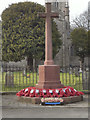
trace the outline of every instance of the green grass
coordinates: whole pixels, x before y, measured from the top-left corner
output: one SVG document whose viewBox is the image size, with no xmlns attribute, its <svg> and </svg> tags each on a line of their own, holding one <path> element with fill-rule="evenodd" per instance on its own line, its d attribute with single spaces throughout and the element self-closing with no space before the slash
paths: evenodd
<svg viewBox="0 0 90 120">
<path fill-rule="evenodd" d="M 36 73 L 29 73 L 31 74 L 27 73 L 27 76 L 29 77 L 23 76 L 23 73 L 21 72 L 13 72 L 14 78 L 14 86 L 10 87 L 6 87 L 5 84 L 5 80 L 6 72 L 3 72 L 2 76 L 0 73 L 0 79 L 1 77 L 0 82 L 1 86 L 2 84 L 2 91 L 18 91 L 24 88 L 31 86 L 36 86 L 34 85 L 38 82 L 39 78 L 39 75 Z M 82 74 L 80 74 L 80 77 L 76 77 L 75 74 L 64 73 L 60 73 L 60 79 L 61 83 L 65 85 L 66 86 L 71 86 L 78 90 L 82 90 Z"/>
<path fill-rule="evenodd" d="M 76 75 L 74 74 L 64 73 L 60 73 L 60 79 L 61 83 L 65 85 L 65 86 L 69 86 L 73 87 L 78 90 L 82 90 L 83 89 L 82 86 L 82 75 L 81 73 L 79 77 L 74 76 Z"/>
<path fill-rule="evenodd" d="M 40 79 L 38 77 L 40 76 L 36 75 L 38 73 L 33 73 L 35 74 L 31 73 L 30 72 L 30 77 L 29 77 L 23 76 L 23 73 L 21 72 L 15 72 L 13 73 L 14 77 L 14 86 L 12 87 L 6 87 L 5 84 L 5 78 L 6 74 L 5 71 L 2 75 L 2 84 L 1 82 L 2 86 L 2 91 L 17 91 L 30 86 L 35 86 L 35 84 L 36 84 L 38 79 Z M 27 72 L 27 76 L 29 75 Z"/>
</svg>

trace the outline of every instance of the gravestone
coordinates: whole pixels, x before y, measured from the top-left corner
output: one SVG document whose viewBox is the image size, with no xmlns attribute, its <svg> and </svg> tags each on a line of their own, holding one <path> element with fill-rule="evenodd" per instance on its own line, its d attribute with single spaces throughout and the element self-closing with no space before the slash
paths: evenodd
<svg viewBox="0 0 90 120">
<path fill-rule="evenodd" d="M 83 90 L 88 90 L 88 85 L 89 75 L 89 71 L 83 71 L 83 83 L 84 81 L 83 86 Z"/>
<path fill-rule="evenodd" d="M 3 66 L 1 64 L 1 74 L 3 71 Z"/>
<path fill-rule="evenodd" d="M 13 87 L 14 85 L 14 76 L 12 72 L 7 72 L 5 78 L 5 86 L 8 87 Z"/>
<path fill-rule="evenodd" d="M 51 12 L 51 3 L 46 3 L 46 6 L 45 13 L 39 13 L 39 16 L 43 18 L 45 18 L 45 60 L 44 65 L 40 65 L 39 68 L 39 80 L 37 85 L 36 83 L 36 88 L 45 88 L 47 89 L 50 88 L 48 89 L 61 88 L 65 86 L 61 84 L 60 77 L 60 66 L 56 65 L 54 65 L 54 62 L 52 58 L 52 33 L 51 22 L 51 18 L 58 18 L 59 16 L 59 14 L 57 13 Z"/>
<path fill-rule="evenodd" d="M 24 66 L 23 72 L 23 76 L 26 76 L 26 68 Z"/>
<path fill-rule="evenodd" d="M 75 76 L 78 77 L 80 76 L 79 72 L 79 68 L 77 67 L 75 67 Z"/>
<path fill-rule="evenodd" d="M 72 68 L 70 66 L 69 73 L 70 74 L 72 74 Z"/>
<path fill-rule="evenodd" d="M 82 69 L 80 67 L 79 72 L 80 73 L 82 73 Z"/>
</svg>

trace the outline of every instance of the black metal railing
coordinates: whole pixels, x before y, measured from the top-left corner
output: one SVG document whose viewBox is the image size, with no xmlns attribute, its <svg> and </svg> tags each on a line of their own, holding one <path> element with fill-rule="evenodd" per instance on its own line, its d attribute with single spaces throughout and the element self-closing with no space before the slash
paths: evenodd
<svg viewBox="0 0 90 120">
<path fill-rule="evenodd" d="M 9 65 L 2 65 L 1 68 L 0 79 L 1 77 L 0 83 L 2 87 L 2 91 L 18 91 L 24 88 L 31 86 L 35 86 L 39 79 L 38 68 L 37 66 L 37 69 L 35 69 L 31 70 L 25 66 L 21 66 Z M 88 85 L 89 71 L 89 67 L 87 66 L 85 66 L 83 72 L 79 66 L 74 66 L 72 67 L 60 67 L 60 79 L 61 83 L 65 85 L 66 86 L 71 86 L 78 90 L 82 91 L 83 90 L 88 90 Z"/>
</svg>

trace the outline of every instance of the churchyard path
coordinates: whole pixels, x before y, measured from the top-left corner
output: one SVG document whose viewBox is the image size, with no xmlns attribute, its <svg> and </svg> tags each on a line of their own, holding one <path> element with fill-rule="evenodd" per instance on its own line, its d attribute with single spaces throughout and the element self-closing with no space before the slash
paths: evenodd
<svg viewBox="0 0 90 120">
<path fill-rule="evenodd" d="M 37 105 L 26 103 L 21 103 L 17 101 L 17 97 L 14 95 L 2 95 L 2 107 L 0 103 L 0 108 L 2 111 L 2 117 L 5 118 L 88 118 L 88 95 L 84 95 L 84 100 L 80 102 L 69 104 L 64 105 L 60 106 L 47 106 Z M 0 114 L 1 116 L 1 112 Z"/>
</svg>

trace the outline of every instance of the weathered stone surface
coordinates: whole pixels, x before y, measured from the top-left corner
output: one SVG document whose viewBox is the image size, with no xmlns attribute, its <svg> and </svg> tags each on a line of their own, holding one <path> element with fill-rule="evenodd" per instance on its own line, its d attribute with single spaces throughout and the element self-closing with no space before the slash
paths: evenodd
<svg viewBox="0 0 90 120">
<path fill-rule="evenodd" d="M 83 100 L 83 96 L 72 96 L 68 97 L 63 97 L 64 101 L 64 104 L 76 102 L 82 101 Z"/>
<path fill-rule="evenodd" d="M 46 6 L 45 9 L 45 13 L 39 13 L 39 16 L 43 18 L 45 18 L 45 60 L 44 65 L 53 65 L 54 63 L 52 57 L 52 29 L 51 25 L 52 27 L 51 22 L 51 18 L 58 18 L 59 16 L 59 14 L 54 12 L 51 12 L 51 3 L 46 3 L 45 6 Z"/>
<path fill-rule="evenodd" d="M 39 97 L 27 97 L 21 96 L 23 97 L 18 97 L 17 101 L 21 102 L 24 103 L 22 102 L 26 103 L 39 104 L 41 103 L 41 98 Z"/>
<path fill-rule="evenodd" d="M 14 85 L 14 77 L 13 73 L 9 72 L 7 72 L 5 78 L 5 86 L 8 87 L 13 87 Z"/>
<path fill-rule="evenodd" d="M 88 84 L 90 72 L 88 71 L 83 71 L 83 90 L 88 90 L 88 85 L 90 84 Z"/>
<path fill-rule="evenodd" d="M 36 84 L 36 88 L 44 88 L 48 89 L 48 88 L 50 89 L 61 88 L 65 86 L 61 84 L 60 79 L 60 67 L 56 65 L 51 65 L 45 66 L 47 65 L 41 65 L 43 66 L 39 66 L 39 81 L 37 85 Z"/>
<path fill-rule="evenodd" d="M 18 100 L 20 102 L 30 103 L 35 104 L 40 104 L 41 102 L 41 97 L 26 97 L 22 96 L 24 97 L 18 97 L 17 101 Z M 83 96 L 71 96 L 69 97 L 62 97 L 63 101 L 64 100 L 63 104 L 68 104 L 81 101 L 83 100 Z"/>
<path fill-rule="evenodd" d="M 63 96 L 64 104 L 72 103 L 71 102 L 71 97 L 66 97 L 64 98 Z"/>
</svg>

